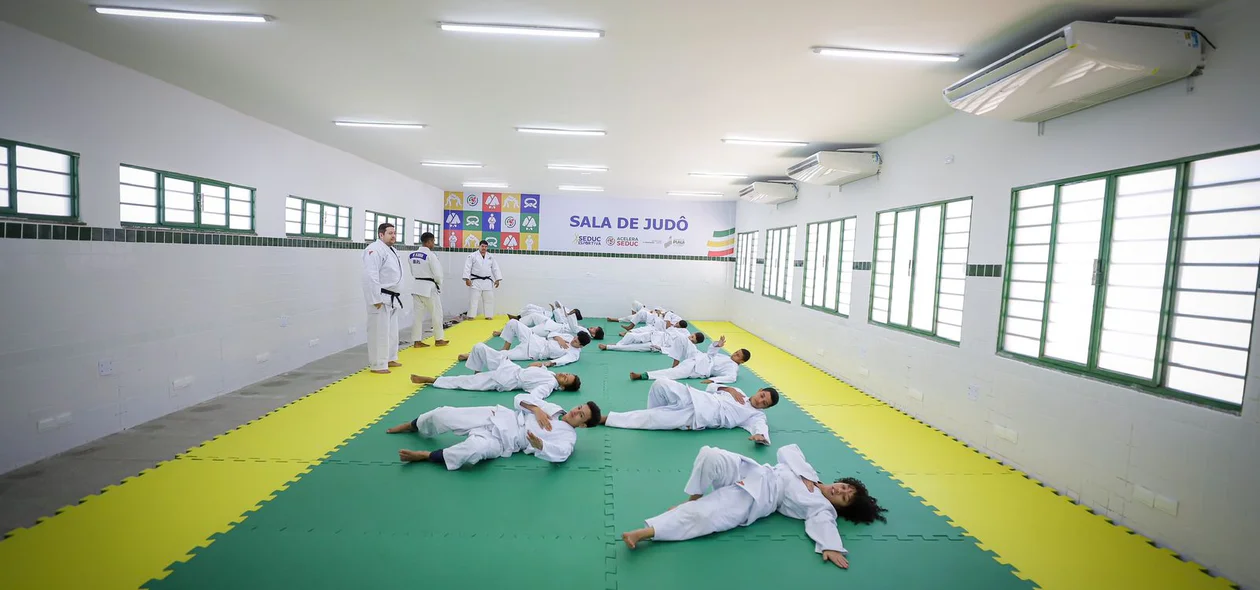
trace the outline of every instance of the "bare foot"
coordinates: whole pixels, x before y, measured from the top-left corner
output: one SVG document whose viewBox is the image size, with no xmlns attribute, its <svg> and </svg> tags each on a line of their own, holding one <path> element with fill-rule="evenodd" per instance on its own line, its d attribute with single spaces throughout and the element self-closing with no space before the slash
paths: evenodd
<svg viewBox="0 0 1260 590">
<path fill-rule="evenodd" d="M 392 368 L 402 367 L 403 365 L 400 363 L 396 361 L 389 361 L 388 366 Z"/>
<path fill-rule="evenodd" d="M 389 374 L 392 372 L 387 369 L 382 369 L 384 370 L 371 370 L 371 373 L 378 374 Z"/>
<path fill-rule="evenodd" d="M 599 349 L 602 350 L 607 350 L 607 345 L 605 344 L 599 344 Z"/>
<path fill-rule="evenodd" d="M 431 453 L 427 451 L 422 451 L 400 450 L 399 455 L 400 459 L 405 462 L 420 462 L 427 461 Z"/>
<path fill-rule="evenodd" d="M 389 428 L 387 431 L 388 434 L 392 434 L 410 432 L 415 432 L 416 428 L 412 425 L 411 421 L 394 427 Z"/>
<path fill-rule="evenodd" d="M 457 356 L 457 360 L 461 361 L 465 361 L 468 360 L 469 356 L 468 354 L 460 354 Z"/>
<path fill-rule="evenodd" d="M 447 346 L 450 342 L 446 340 L 436 340 L 434 344 L 435 346 L 440 347 Z"/>
<path fill-rule="evenodd" d="M 416 384 L 430 384 L 435 382 L 435 378 L 426 376 L 416 375 L 412 374 L 411 377 L 411 381 Z"/>
<path fill-rule="evenodd" d="M 634 372 L 630 372 L 630 379 L 633 380 L 638 380 L 643 378 L 643 375 L 639 373 Z"/>
<path fill-rule="evenodd" d="M 501 335 L 501 331 L 493 331 L 492 334 L 493 337 L 498 337 Z"/>
<path fill-rule="evenodd" d="M 414 343 L 413 347 L 416 348 L 420 348 L 429 347 L 429 345 L 425 343 L 418 341 Z"/>
<path fill-rule="evenodd" d="M 633 550 L 637 548 L 637 543 L 645 539 L 653 537 L 655 533 L 654 529 L 650 528 L 646 528 L 628 532 L 622 534 L 623 540 L 629 549 Z"/>
</svg>

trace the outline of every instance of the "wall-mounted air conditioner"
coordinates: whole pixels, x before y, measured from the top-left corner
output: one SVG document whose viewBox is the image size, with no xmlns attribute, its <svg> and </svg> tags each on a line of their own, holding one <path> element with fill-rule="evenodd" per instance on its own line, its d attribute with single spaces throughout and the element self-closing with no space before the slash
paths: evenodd
<svg viewBox="0 0 1260 590">
<path fill-rule="evenodd" d="M 773 205 L 797 199 L 797 189 L 795 184 L 780 182 L 755 182 L 739 190 L 739 198 L 753 203 Z"/>
<path fill-rule="evenodd" d="M 1192 30 L 1162 27 L 1077 21 L 976 72 L 944 90 L 944 99 L 954 108 L 971 114 L 1027 122 L 1041 122 L 1187 77 L 1203 67 L 1204 57 L 1200 34 Z"/>
<path fill-rule="evenodd" d="M 787 173 L 790 178 L 802 182 L 819 185 L 838 186 L 875 175 L 880 171 L 882 161 L 878 152 L 868 151 L 824 151 L 816 153 L 808 158 L 788 168 Z"/>
</svg>

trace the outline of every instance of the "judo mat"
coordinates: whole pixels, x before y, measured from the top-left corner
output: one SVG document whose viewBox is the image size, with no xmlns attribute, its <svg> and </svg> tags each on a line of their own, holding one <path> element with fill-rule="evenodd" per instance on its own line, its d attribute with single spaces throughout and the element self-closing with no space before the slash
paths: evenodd
<svg viewBox="0 0 1260 590">
<path fill-rule="evenodd" d="M 449 391 L 411 385 L 408 374 L 468 374 L 454 356 L 488 337 L 503 321 L 471 321 L 447 330 L 450 347 L 403 350 L 404 367 L 387 376 L 358 373 L 110 488 L 0 542 L 0 588 L 326 588 L 408 583 L 435 588 L 635 588 L 756 587 L 786 582 L 860 588 L 1222 588 L 1231 586 L 1029 479 L 727 323 L 696 322 L 709 335 L 727 334 L 727 351 L 745 347 L 754 353 L 735 384 L 749 394 L 771 383 L 784 397 L 768 413 L 772 446 L 753 445 L 744 430 L 639 431 L 605 428 L 581 429 L 570 461 L 556 466 L 521 454 L 449 472 L 434 464 L 403 465 L 396 456 L 400 448 L 437 450 L 461 439 L 447 434 L 430 440 L 412 433 L 389 435 L 384 431 L 437 406 L 511 405 L 513 393 Z M 820 560 L 800 521 L 774 515 L 752 525 L 686 542 L 645 542 L 630 552 L 619 536 L 681 501 L 694 456 L 702 446 L 717 446 L 772 464 L 778 446 L 797 443 L 825 481 L 848 475 L 862 479 L 887 510 L 888 522 L 862 526 L 839 521 L 851 566 L 845 571 Z M 581 375 L 582 391 L 553 393 L 549 400 L 567 408 L 592 399 L 606 412 L 644 408 L 649 381 L 629 381 L 628 372 L 668 367 L 671 361 L 660 354 L 601 351 L 592 346 L 578 363 L 554 370 Z M 616 326 L 608 323 L 609 341 L 615 342 Z"/>
</svg>

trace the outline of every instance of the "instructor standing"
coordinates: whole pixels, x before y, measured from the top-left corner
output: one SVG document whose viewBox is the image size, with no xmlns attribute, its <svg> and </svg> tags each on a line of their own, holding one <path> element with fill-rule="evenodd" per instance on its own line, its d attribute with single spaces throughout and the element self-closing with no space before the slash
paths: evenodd
<svg viewBox="0 0 1260 590">
<path fill-rule="evenodd" d="M 470 307 L 467 316 L 471 319 L 476 317 L 479 300 L 482 304 L 486 320 L 490 320 L 494 314 L 494 289 L 497 289 L 502 279 L 499 267 L 494 257 L 488 253 L 488 244 L 487 240 L 481 240 L 478 250 L 469 254 L 465 263 L 462 277 L 466 285 L 471 288 Z"/>
<path fill-rule="evenodd" d="M 393 247 L 396 240 L 396 227 L 389 223 L 381 223 L 378 228 L 378 239 L 367 246 L 362 255 L 364 269 L 362 284 L 367 305 L 368 323 L 367 333 L 369 368 L 373 373 L 384 374 L 390 373 L 389 367 L 402 367 L 398 361 L 399 326 L 398 318 L 403 307 L 401 296 L 402 263 L 397 251 Z"/>
<path fill-rule="evenodd" d="M 430 346 L 422 342 L 424 333 L 423 327 L 426 313 L 434 328 L 435 346 L 445 346 L 449 343 L 444 338 L 443 314 L 440 293 L 443 276 L 442 265 L 432 250 L 436 247 L 434 234 L 425 231 L 420 237 L 421 245 L 409 255 L 411 272 L 415 281 L 413 292 L 415 304 L 415 318 L 412 330 L 412 338 L 416 348 Z"/>
</svg>

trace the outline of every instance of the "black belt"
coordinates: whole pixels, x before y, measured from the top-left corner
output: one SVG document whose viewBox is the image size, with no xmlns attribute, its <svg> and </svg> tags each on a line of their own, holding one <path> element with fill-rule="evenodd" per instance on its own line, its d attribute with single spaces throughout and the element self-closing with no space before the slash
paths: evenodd
<svg viewBox="0 0 1260 590">
<path fill-rule="evenodd" d="M 471 280 L 494 280 L 490 277 L 482 276 L 473 274 L 470 274 L 471 278 Z"/>
<path fill-rule="evenodd" d="M 427 281 L 433 283 L 440 294 L 440 286 L 435 279 L 426 277 L 424 278 L 419 277 L 415 277 L 416 280 Z"/>
<path fill-rule="evenodd" d="M 399 293 L 383 288 L 382 287 L 381 293 L 389 295 L 392 301 L 396 301 L 399 308 L 403 308 L 403 304 Z"/>
</svg>

